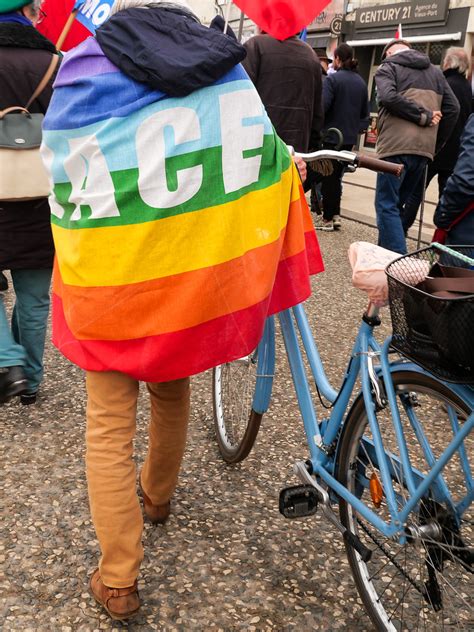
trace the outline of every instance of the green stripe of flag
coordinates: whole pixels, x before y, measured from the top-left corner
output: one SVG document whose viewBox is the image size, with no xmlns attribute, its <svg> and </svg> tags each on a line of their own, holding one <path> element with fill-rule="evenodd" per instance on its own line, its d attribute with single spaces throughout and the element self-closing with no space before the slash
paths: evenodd
<svg viewBox="0 0 474 632">
<path fill-rule="evenodd" d="M 89 206 L 81 206 L 81 219 L 71 221 L 71 216 L 75 209 L 74 205 L 69 202 L 72 187 L 70 183 L 57 183 L 54 188 L 56 200 L 64 209 L 64 216 L 60 219 L 56 216 L 52 216 L 52 223 L 67 229 L 79 229 L 137 224 L 165 218 L 235 201 L 250 192 L 264 189 L 280 181 L 282 173 L 288 169 L 291 160 L 283 142 L 275 135 L 265 135 L 263 149 L 244 153 L 244 158 L 262 153 L 261 173 L 263 174 L 259 181 L 232 193 L 225 193 L 222 175 L 222 151 L 220 146 L 169 158 L 166 160 L 168 183 L 170 190 L 177 187 L 176 171 L 198 165 L 203 166 L 203 183 L 198 193 L 187 202 L 176 207 L 162 209 L 150 207 L 140 197 L 138 191 L 138 168 L 130 169 L 111 173 L 115 191 L 115 198 L 121 216 L 106 218 L 90 219 L 91 210 Z"/>
</svg>

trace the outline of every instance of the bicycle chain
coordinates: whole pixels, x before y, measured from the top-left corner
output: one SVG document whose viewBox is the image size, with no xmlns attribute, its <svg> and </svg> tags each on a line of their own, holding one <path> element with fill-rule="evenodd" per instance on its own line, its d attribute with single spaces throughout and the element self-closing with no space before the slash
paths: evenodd
<svg viewBox="0 0 474 632">
<path fill-rule="evenodd" d="M 366 526 L 358 517 L 357 522 L 366 533 L 392 563 L 405 577 L 412 585 L 424 598 L 425 592 L 424 588 L 420 587 L 419 583 L 412 579 L 396 560 L 395 558 Z"/>
</svg>

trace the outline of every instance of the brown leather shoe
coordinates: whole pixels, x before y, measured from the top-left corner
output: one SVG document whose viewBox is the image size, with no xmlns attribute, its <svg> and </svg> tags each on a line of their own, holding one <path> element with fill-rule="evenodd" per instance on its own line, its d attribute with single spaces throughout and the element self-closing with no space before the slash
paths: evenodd
<svg viewBox="0 0 474 632">
<path fill-rule="evenodd" d="M 141 474 L 140 472 L 139 481 L 139 487 L 142 495 L 143 501 L 144 511 L 149 520 L 154 524 L 164 524 L 168 520 L 170 513 L 170 501 L 164 504 L 160 505 L 154 505 L 144 491 L 141 482 Z"/>
<path fill-rule="evenodd" d="M 112 619 L 117 620 L 125 620 L 137 613 L 140 607 L 140 603 L 136 580 L 133 586 L 122 588 L 113 588 L 105 586 L 100 576 L 99 569 L 96 569 L 90 579 L 90 590 L 96 601 L 103 606 Z"/>
</svg>

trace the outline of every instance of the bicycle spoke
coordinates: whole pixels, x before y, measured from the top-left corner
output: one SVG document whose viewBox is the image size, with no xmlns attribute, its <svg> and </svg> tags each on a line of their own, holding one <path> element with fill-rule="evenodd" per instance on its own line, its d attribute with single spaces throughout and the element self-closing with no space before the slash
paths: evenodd
<svg viewBox="0 0 474 632">
<path fill-rule="evenodd" d="M 434 482 L 433 493 L 429 492 L 415 507 L 408 520 L 406 542 L 384 537 L 350 506 L 346 505 L 352 517 L 348 523 L 356 534 L 372 543 L 372 559 L 365 565 L 359 556 L 348 554 L 360 592 L 377 626 L 384 629 L 392 624 L 397 631 L 467 629 L 473 620 L 473 611 L 470 601 L 472 591 L 470 554 L 472 542 L 472 514 L 469 506 L 459 521 L 453 512 L 467 496 L 466 470 L 457 450 Z M 414 483 L 418 486 L 454 435 L 445 409 L 439 405 L 446 400 L 438 391 L 438 383 L 432 390 L 430 378 L 413 376 L 420 381 L 421 389 L 414 385 L 409 385 L 401 372 L 399 395 L 410 394 L 404 399 L 405 405 L 400 414 L 409 459 L 414 467 Z M 352 456 L 349 461 L 347 484 L 388 525 L 392 520 L 384 492 L 380 503 L 372 495 L 370 481 L 373 476 L 382 481 L 364 406 L 361 405 L 357 424 L 353 423 Z M 401 512 L 410 498 L 395 431 L 390 418 L 390 409 L 377 412 L 378 425 L 381 431 L 396 504 L 396 511 Z M 468 436 L 464 443 L 466 454 L 470 454 L 472 437 Z M 411 423 L 415 419 L 416 432 Z"/>
</svg>

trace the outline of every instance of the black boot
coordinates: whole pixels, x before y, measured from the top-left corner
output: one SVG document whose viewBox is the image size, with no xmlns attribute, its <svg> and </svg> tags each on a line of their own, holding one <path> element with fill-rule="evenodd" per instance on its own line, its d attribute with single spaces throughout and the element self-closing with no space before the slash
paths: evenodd
<svg viewBox="0 0 474 632">
<path fill-rule="evenodd" d="M 6 403 L 12 398 L 26 393 L 28 389 L 27 379 L 22 366 L 15 366 L 13 367 L 8 367 L 2 370 L 0 368 L 0 403 Z"/>
<path fill-rule="evenodd" d="M 31 405 L 36 403 L 37 399 L 37 392 L 33 392 L 35 393 L 29 393 L 20 395 L 20 403 L 23 405 Z"/>
</svg>

